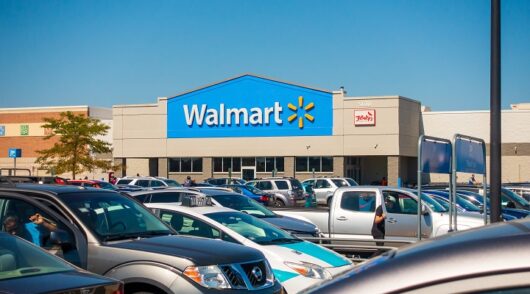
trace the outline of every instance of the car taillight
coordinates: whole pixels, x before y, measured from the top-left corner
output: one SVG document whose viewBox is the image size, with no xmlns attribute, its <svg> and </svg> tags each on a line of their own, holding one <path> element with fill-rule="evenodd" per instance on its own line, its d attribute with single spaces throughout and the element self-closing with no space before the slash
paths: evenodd
<svg viewBox="0 0 530 294">
<path fill-rule="evenodd" d="M 269 196 L 263 195 L 261 196 L 260 197 L 260 201 L 266 202 L 269 201 Z"/>
</svg>

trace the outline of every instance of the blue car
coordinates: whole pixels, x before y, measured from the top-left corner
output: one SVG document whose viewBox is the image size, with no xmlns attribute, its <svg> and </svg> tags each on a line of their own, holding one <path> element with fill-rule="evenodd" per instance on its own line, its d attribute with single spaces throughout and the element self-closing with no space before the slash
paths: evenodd
<svg viewBox="0 0 530 294">
<path fill-rule="evenodd" d="M 230 189 L 237 193 L 241 194 L 250 198 L 264 205 L 268 206 L 269 202 L 271 198 L 270 195 L 263 191 L 252 186 L 249 186 L 241 184 L 229 184 L 227 185 L 221 185 L 221 187 L 225 187 Z"/>
<path fill-rule="evenodd" d="M 506 207 L 502 207 L 501 210 L 502 213 L 511 215 L 517 218 L 524 218 L 530 215 L 530 211 L 523 209 L 512 208 Z M 475 203 L 477 203 L 483 206 L 483 195 L 471 191 L 463 190 L 457 190 L 457 192 L 465 197 L 469 200 Z M 490 208 L 490 203 L 489 199 L 487 199 L 487 202 L 488 212 Z M 502 194 L 501 196 L 501 200 L 503 203 L 506 199 L 502 199 Z"/>
</svg>

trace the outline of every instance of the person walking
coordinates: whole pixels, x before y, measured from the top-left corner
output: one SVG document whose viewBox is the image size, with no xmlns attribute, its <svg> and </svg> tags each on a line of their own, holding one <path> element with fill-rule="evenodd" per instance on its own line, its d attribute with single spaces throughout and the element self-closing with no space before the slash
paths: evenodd
<svg viewBox="0 0 530 294">
<path fill-rule="evenodd" d="M 187 187 L 191 187 L 193 184 L 193 179 L 192 181 L 191 176 L 187 176 L 186 180 L 183 184 L 183 186 Z"/>
</svg>

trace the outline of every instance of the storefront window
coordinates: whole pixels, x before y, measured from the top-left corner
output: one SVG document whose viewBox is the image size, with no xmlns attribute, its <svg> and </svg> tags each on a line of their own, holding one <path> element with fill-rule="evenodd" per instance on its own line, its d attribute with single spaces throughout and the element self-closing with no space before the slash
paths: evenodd
<svg viewBox="0 0 530 294">
<path fill-rule="evenodd" d="M 275 163 L 274 165 L 275 158 L 273 157 L 267 157 L 266 156 L 265 161 L 266 172 L 272 172 L 274 169 L 275 167 Z"/>
<path fill-rule="evenodd" d="M 215 172 L 222 172 L 222 167 L 223 161 L 222 163 L 222 158 L 216 157 L 218 158 L 213 158 L 214 173 Z"/>
<path fill-rule="evenodd" d="M 256 162 L 255 164 L 255 158 L 253 157 L 243 157 L 242 160 L 242 166 L 255 166 Z"/>
<path fill-rule="evenodd" d="M 233 172 L 241 172 L 241 158 L 237 157 L 235 157 L 234 159 L 233 157 L 232 164 Z"/>
<path fill-rule="evenodd" d="M 299 172 L 307 172 L 308 170 L 308 158 L 306 157 L 296 157 L 296 171 Z"/>
<path fill-rule="evenodd" d="M 333 157 L 296 157 L 296 172 L 313 172 L 313 168 L 315 172 L 333 172 Z"/>
<path fill-rule="evenodd" d="M 256 171 L 259 172 L 265 172 L 265 157 L 257 157 L 256 160 Z"/>
<path fill-rule="evenodd" d="M 284 158 L 282 157 L 276 157 L 276 170 L 279 172 L 284 172 Z"/>
<path fill-rule="evenodd" d="M 192 158 L 192 172 L 202 172 L 202 158 Z"/>
<path fill-rule="evenodd" d="M 202 158 L 198 158 L 194 157 L 195 158 L 168 158 L 169 172 L 202 172 Z"/>
<path fill-rule="evenodd" d="M 321 171 L 324 172 L 333 172 L 333 158 L 331 157 L 322 157 L 322 161 L 321 165 L 322 167 Z"/>
</svg>

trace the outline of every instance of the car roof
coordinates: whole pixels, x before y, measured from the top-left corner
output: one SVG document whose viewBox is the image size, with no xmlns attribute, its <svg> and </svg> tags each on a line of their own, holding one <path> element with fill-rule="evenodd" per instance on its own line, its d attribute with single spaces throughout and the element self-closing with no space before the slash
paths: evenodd
<svg viewBox="0 0 530 294">
<path fill-rule="evenodd" d="M 388 253 L 371 260 L 331 283 L 327 286 L 316 290 L 333 292 L 343 291 L 370 292 L 377 293 L 400 292 L 419 288 L 452 279 L 459 279 L 466 276 L 481 275 L 496 272 L 510 271 L 518 269 L 528 269 L 528 261 L 530 257 L 530 219 L 520 219 L 448 234 L 435 238 L 416 243 Z M 480 267 L 476 261 L 480 259 Z"/>
<path fill-rule="evenodd" d="M 11 187 L 6 186 L 2 188 L 13 189 L 14 193 L 17 190 L 29 190 L 45 192 L 56 194 L 78 193 L 97 192 L 105 191 L 106 192 L 114 192 L 109 190 L 104 190 L 90 187 L 86 187 L 70 185 L 63 185 L 41 184 L 37 184 L 21 183 Z"/>
<path fill-rule="evenodd" d="M 191 207 L 187 206 L 183 206 L 179 203 L 147 203 L 146 206 L 153 208 L 159 208 L 185 212 L 188 211 L 192 211 L 196 213 L 201 215 L 210 213 L 221 212 L 234 212 L 238 211 L 226 207 L 218 206 L 197 206 Z"/>
<path fill-rule="evenodd" d="M 185 191 L 189 191 L 197 193 L 197 191 L 186 189 L 188 187 L 168 187 L 168 188 L 153 190 L 143 190 L 127 192 L 129 195 L 134 196 L 148 194 L 152 194 L 163 193 L 172 192 L 179 191 L 177 192 Z M 129 185 L 134 187 L 136 186 L 134 185 Z M 139 187 L 141 186 L 137 186 L 135 187 Z"/>
</svg>

